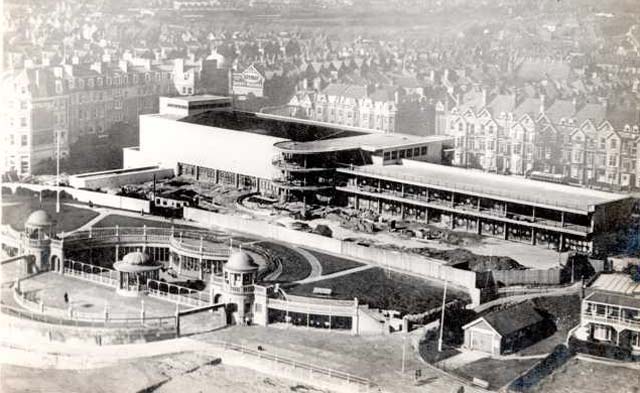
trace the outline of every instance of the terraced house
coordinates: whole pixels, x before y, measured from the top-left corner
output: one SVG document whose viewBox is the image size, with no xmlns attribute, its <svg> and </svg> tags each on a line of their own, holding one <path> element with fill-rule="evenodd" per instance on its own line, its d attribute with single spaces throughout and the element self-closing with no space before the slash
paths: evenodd
<svg viewBox="0 0 640 393">
<path fill-rule="evenodd" d="M 640 109 L 613 107 L 605 102 L 582 102 L 576 99 L 547 102 L 544 95 L 520 98 L 517 94 L 490 94 L 485 90 L 474 89 L 457 97 L 457 103 L 449 112 L 445 133 L 455 138 L 453 165 L 475 168 L 498 173 L 528 176 L 544 180 L 588 186 L 621 189 L 631 189 L 640 187 Z"/>
<path fill-rule="evenodd" d="M 104 135 L 115 123 L 122 122 L 138 125 L 138 115 L 158 112 L 158 95 L 191 95 L 217 89 L 224 91 L 228 83 L 226 70 L 216 69 L 216 61 L 180 59 L 157 61 L 132 57 L 115 62 L 97 62 L 90 64 L 74 64 L 46 65 L 9 71 L 2 75 L 2 92 L 2 148 L 4 159 L 0 173 L 13 172 L 20 176 L 29 175 L 37 171 L 39 164 L 50 158 L 55 158 L 57 147 L 56 137 L 60 137 L 60 153 L 63 158 L 69 153 L 69 147 L 80 138 L 87 135 Z"/>
</svg>

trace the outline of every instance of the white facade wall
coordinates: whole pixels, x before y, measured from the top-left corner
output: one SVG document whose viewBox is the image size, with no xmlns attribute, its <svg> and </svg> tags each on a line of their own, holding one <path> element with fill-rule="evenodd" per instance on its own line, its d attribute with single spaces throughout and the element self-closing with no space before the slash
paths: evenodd
<svg viewBox="0 0 640 393">
<path fill-rule="evenodd" d="M 176 168 L 179 162 L 267 179 L 273 179 L 277 174 L 271 162 L 277 153 L 273 145 L 285 139 L 183 122 L 154 115 L 140 116 L 140 156 L 145 157 L 149 160 L 145 165 L 158 165 L 164 168 Z M 129 163 L 125 161 L 124 166 L 129 168 Z"/>
</svg>

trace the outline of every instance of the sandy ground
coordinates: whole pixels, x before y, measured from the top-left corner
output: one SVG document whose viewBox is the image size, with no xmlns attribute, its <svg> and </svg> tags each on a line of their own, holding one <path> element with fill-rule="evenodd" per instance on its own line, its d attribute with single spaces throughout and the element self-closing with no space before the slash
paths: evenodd
<svg viewBox="0 0 640 393">
<path fill-rule="evenodd" d="M 60 370 L 40 369 L 3 365 L 0 369 L 0 390 L 4 393 L 42 392 L 55 393 L 90 392 L 94 393 L 111 392 L 139 392 L 146 388 L 148 392 L 167 393 L 171 392 L 190 393 L 206 392 L 229 393 L 261 392 L 268 393 L 293 392 L 323 392 L 312 387 L 276 378 L 247 369 L 219 364 L 218 360 L 192 353 L 185 353 L 176 355 L 142 359 L 121 363 L 120 365 L 90 370 Z"/>
</svg>

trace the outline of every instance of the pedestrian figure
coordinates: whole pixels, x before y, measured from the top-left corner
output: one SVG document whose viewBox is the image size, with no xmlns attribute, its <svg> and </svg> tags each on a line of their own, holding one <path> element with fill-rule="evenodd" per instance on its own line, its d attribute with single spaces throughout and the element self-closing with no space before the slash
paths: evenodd
<svg viewBox="0 0 640 393">
<path fill-rule="evenodd" d="M 69 298 L 67 293 L 65 291 L 64 295 L 64 299 L 65 303 L 68 303 L 69 302 Z"/>
</svg>

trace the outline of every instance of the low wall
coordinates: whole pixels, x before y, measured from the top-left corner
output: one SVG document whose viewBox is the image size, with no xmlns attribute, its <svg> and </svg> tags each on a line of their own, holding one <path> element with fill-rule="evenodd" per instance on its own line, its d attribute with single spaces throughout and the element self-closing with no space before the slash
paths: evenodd
<svg viewBox="0 0 640 393">
<path fill-rule="evenodd" d="M 105 328 L 86 326 L 75 326 L 56 324 L 29 318 L 29 313 L 8 307 L 3 305 L 0 314 L 0 323 L 6 331 L 15 332 L 14 336 L 19 336 L 22 340 L 32 342 L 60 342 L 79 345 L 111 345 L 141 343 L 168 339 L 176 337 L 175 325 L 155 328 L 144 327 L 130 328 Z"/>
<path fill-rule="evenodd" d="M 93 191 L 76 189 L 71 187 L 60 187 L 60 191 L 68 194 L 78 201 L 88 203 L 90 202 L 97 205 L 115 208 L 125 210 L 150 212 L 150 201 L 146 200 L 127 197 Z M 14 194 L 18 187 L 29 189 L 35 192 L 46 190 L 57 191 L 55 186 L 16 183 L 6 183 L 2 186 L 11 188 Z"/>
<path fill-rule="evenodd" d="M 466 289 L 475 305 L 480 304 L 480 290 L 476 288 L 476 273 L 445 265 L 440 261 L 418 255 L 414 255 L 391 250 L 361 246 L 351 242 L 347 242 L 314 234 L 297 231 L 268 223 L 191 208 L 184 207 L 184 218 L 204 224 L 287 242 L 353 258 L 360 259 L 381 267 L 394 269 L 428 278 L 446 281 L 453 285 Z"/>
<path fill-rule="evenodd" d="M 174 172 L 172 168 L 142 167 L 137 169 L 133 168 L 96 172 L 73 175 L 69 176 L 69 183 L 72 187 L 79 188 L 118 188 L 124 185 L 142 183 L 151 181 L 155 178 L 160 179 L 168 178 L 173 176 Z"/>
</svg>

